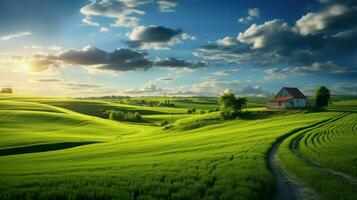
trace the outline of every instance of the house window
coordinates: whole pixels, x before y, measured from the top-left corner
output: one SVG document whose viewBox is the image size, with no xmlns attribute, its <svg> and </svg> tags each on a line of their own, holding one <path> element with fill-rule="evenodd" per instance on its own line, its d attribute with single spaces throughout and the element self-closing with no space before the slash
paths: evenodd
<svg viewBox="0 0 357 200">
<path fill-rule="evenodd" d="M 280 105 L 278 106 L 281 106 L 281 102 L 277 103 Z"/>
</svg>

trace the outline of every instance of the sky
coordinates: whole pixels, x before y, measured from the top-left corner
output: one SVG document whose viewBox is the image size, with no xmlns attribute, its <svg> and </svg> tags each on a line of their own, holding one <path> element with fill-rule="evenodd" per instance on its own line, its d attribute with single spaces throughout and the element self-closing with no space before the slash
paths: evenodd
<svg viewBox="0 0 357 200">
<path fill-rule="evenodd" d="M 329 88 L 332 94 L 343 95 L 357 95 L 357 1 L 353 0 L 204 0 L 66 0 L 59 1 L 44 0 L 0 0 L 0 87 L 12 87 L 15 93 L 50 96 L 77 97 L 113 95 L 146 96 L 168 95 L 173 96 L 216 96 L 228 90 L 239 96 L 270 96 L 278 92 L 281 87 L 298 87 L 307 95 L 312 95 L 317 85 L 323 85 Z"/>
</svg>

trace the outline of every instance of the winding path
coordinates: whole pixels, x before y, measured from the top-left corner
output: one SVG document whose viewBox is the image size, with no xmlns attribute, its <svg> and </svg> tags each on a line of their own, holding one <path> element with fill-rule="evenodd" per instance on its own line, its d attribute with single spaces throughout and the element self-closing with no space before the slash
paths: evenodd
<svg viewBox="0 0 357 200">
<path fill-rule="evenodd" d="M 277 155 L 277 152 L 279 147 L 283 141 L 283 138 L 274 144 L 268 156 L 268 164 L 275 177 L 275 183 L 274 200 L 300 200 L 307 199 L 311 200 L 320 199 L 316 192 L 309 188 L 310 187 L 305 186 L 303 182 L 299 180 L 291 174 L 289 174 L 287 170 L 284 169 Z"/>
<path fill-rule="evenodd" d="M 333 121 L 341 117 L 345 116 L 343 114 L 324 120 L 320 121 L 311 125 L 299 128 L 292 131 L 277 139 L 277 140 L 273 145 L 268 153 L 267 158 L 267 163 L 270 169 L 275 177 L 275 183 L 274 200 L 287 200 L 285 199 L 294 200 L 306 199 L 311 200 L 319 199 L 319 195 L 310 188 L 305 185 L 302 181 L 298 180 L 295 176 L 291 174 L 286 170 L 285 170 L 278 157 L 277 152 L 281 144 L 284 140 L 292 135 L 311 128 L 314 128 L 323 124 Z"/>
<path fill-rule="evenodd" d="M 296 156 L 302 159 L 306 163 L 310 166 L 313 167 L 317 168 L 320 170 L 341 181 L 351 185 L 357 186 L 357 178 L 349 175 L 324 166 L 315 161 L 310 159 L 306 156 L 300 151 L 300 140 L 304 137 L 305 133 L 304 133 L 300 135 L 300 136 L 293 139 L 292 142 L 295 145 L 292 145 L 292 150 Z M 336 121 L 350 114 L 348 113 L 347 113 L 332 119 L 327 122 L 331 122 Z M 326 123 L 324 123 L 318 126 L 319 127 L 326 125 Z"/>
</svg>

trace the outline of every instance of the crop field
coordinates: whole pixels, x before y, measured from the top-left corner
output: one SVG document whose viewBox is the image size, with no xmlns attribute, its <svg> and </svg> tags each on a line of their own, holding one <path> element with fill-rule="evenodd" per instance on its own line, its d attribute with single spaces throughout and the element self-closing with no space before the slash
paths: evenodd
<svg viewBox="0 0 357 200">
<path fill-rule="evenodd" d="M 109 101 L 52 98 L 12 95 L 0 95 L 0 199 L 184 199 L 272 199 L 284 192 L 277 183 L 277 176 L 272 168 L 283 169 L 286 176 L 292 176 L 292 185 L 296 182 L 302 183 L 303 187 L 320 199 L 356 199 L 357 189 L 356 181 L 357 173 L 357 127 L 356 100 L 334 102 L 329 110 L 322 112 L 288 111 L 284 113 L 273 112 L 259 106 L 250 106 L 246 111 L 255 112 L 265 117 L 256 116 L 244 119 L 226 120 L 221 119 L 219 112 L 188 114 L 186 111 L 194 106 L 198 109 L 212 109 L 186 100 L 181 106 L 175 99 L 176 107 L 156 107 L 131 105 Z M 123 122 L 111 120 L 103 113 L 107 110 L 116 110 L 126 112 L 140 112 L 145 123 Z M 280 166 L 270 166 L 270 155 L 279 157 Z M 272 149 L 278 147 L 276 156 Z M 160 125 L 163 120 L 169 124 Z M 293 188 L 295 192 L 299 189 Z"/>
</svg>

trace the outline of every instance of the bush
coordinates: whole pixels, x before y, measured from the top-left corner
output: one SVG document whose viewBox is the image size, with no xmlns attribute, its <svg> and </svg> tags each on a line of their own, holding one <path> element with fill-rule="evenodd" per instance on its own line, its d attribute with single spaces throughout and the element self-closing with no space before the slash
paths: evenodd
<svg viewBox="0 0 357 200">
<path fill-rule="evenodd" d="M 162 121 L 161 120 L 160 126 L 165 126 L 169 124 L 170 123 L 166 120 Z"/>
<path fill-rule="evenodd" d="M 190 108 L 188 111 L 187 109 L 187 114 L 192 114 L 192 110 Z"/>
<path fill-rule="evenodd" d="M 135 112 L 133 116 L 133 121 L 138 122 L 142 121 L 142 116 L 137 112 Z"/>
<path fill-rule="evenodd" d="M 135 113 L 129 112 L 125 114 L 124 119 L 126 121 L 134 122 L 138 122 L 142 121 L 142 117 L 140 113 L 136 112 Z"/>
<path fill-rule="evenodd" d="M 109 119 L 112 120 L 116 120 L 120 121 L 124 120 L 125 114 L 121 111 L 109 111 Z"/>
<path fill-rule="evenodd" d="M 226 110 L 224 110 L 220 112 L 221 117 L 226 120 L 229 119 L 233 119 L 237 116 L 236 115 L 234 112 Z"/>
<path fill-rule="evenodd" d="M 200 114 L 205 114 L 207 112 L 203 110 L 202 111 L 201 109 Z"/>
<path fill-rule="evenodd" d="M 121 111 L 115 111 L 112 110 L 104 112 L 107 114 L 109 113 L 109 118 L 110 120 L 123 121 L 138 122 L 142 121 L 142 117 L 140 113 L 137 112 L 133 113 L 132 112 L 124 113 Z"/>
</svg>

